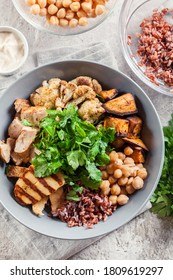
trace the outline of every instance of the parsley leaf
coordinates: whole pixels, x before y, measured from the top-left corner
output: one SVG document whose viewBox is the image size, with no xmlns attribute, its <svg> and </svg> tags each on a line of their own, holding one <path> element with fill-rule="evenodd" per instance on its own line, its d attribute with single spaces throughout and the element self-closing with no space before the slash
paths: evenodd
<svg viewBox="0 0 173 280">
<path fill-rule="evenodd" d="M 163 128 L 165 141 L 165 159 L 161 177 L 158 185 L 151 199 L 152 207 L 152 212 L 156 214 L 160 217 L 173 216 L 173 114 L 167 126 Z"/>
</svg>

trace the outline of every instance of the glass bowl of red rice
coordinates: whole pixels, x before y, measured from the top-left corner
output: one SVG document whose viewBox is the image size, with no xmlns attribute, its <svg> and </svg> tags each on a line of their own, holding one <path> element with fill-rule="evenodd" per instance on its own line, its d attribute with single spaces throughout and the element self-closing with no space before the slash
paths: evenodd
<svg viewBox="0 0 173 280">
<path fill-rule="evenodd" d="M 158 92 L 168 96 L 173 96 L 173 5 L 171 5 L 171 1 L 165 0 L 160 0 L 156 1 L 150 0 L 130 0 L 124 2 L 121 10 L 119 22 L 120 30 L 120 39 L 121 41 L 123 54 L 128 64 L 134 73 L 147 85 Z"/>
</svg>

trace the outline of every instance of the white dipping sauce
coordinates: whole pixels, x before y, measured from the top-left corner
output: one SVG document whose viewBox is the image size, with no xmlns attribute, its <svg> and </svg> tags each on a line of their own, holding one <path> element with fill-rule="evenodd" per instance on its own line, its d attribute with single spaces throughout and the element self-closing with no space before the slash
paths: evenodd
<svg viewBox="0 0 173 280">
<path fill-rule="evenodd" d="M 14 33 L 10 32 L 0 32 L 0 72 L 2 73 L 6 73 L 16 69 L 18 67 L 22 60 L 24 56 L 24 47 L 23 43 L 19 37 Z"/>
</svg>

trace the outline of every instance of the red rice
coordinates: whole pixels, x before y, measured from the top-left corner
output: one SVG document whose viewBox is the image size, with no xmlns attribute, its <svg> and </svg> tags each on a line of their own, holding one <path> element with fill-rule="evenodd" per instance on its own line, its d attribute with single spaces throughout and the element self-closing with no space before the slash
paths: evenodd
<svg viewBox="0 0 173 280">
<path fill-rule="evenodd" d="M 142 30 L 142 34 L 138 34 L 139 39 L 138 43 L 139 43 L 138 47 L 137 52 L 140 57 L 139 65 L 143 67 L 144 66 L 146 67 L 145 74 L 152 82 L 158 85 L 157 78 L 163 81 L 166 86 L 173 87 L 173 26 L 164 19 L 165 14 L 171 11 L 167 10 L 169 9 L 164 9 L 160 12 L 155 9 L 151 17 L 143 20 L 140 26 Z"/>
<path fill-rule="evenodd" d="M 100 221 L 106 221 L 107 217 L 113 213 L 116 208 L 115 204 L 114 207 L 109 201 L 108 197 L 91 190 L 85 188 L 83 192 L 80 196 L 80 198 L 81 198 L 79 202 L 70 201 L 66 201 L 63 206 L 52 213 L 52 216 L 58 218 L 63 222 L 67 223 L 69 227 L 78 226 L 83 226 L 87 228 L 93 228 L 93 225 L 98 223 Z"/>
</svg>

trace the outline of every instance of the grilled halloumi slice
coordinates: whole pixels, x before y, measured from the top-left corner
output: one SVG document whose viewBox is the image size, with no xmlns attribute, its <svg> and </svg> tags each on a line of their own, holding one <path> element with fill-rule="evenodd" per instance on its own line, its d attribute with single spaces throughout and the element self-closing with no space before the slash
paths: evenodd
<svg viewBox="0 0 173 280">
<path fill-rule="evenodd" d="M 36 178 L 34 174 L 34 170 L 32 166 L 30 166 L 21 178 L 19 178 L 15 185 L 14 190 L 14 194 L 16 199 L 20 204 L 24 205 L 35 204 L 41 200 L 42 199 L 48 196 L 52 193 L 54 192 L 65 184 L 65 181 L 62 173 L 57 173 L 56 175 L 52 175 L 44 178 Z"/>
</svg>

